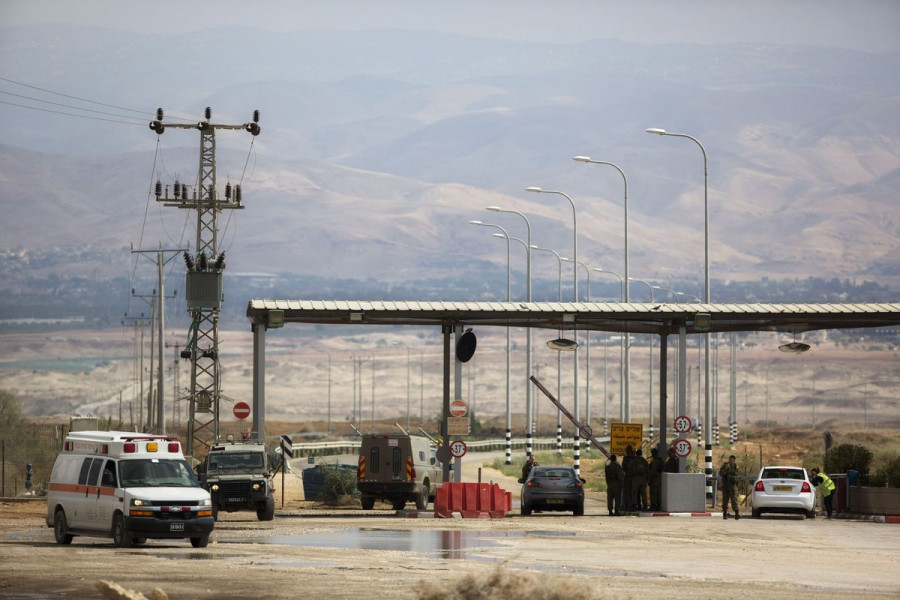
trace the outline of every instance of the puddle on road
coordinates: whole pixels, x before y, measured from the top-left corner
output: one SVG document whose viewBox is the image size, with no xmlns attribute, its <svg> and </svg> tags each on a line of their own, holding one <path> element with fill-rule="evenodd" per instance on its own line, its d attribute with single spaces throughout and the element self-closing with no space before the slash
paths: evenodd
<svg viewBox="0 0 900 600">
<path fill-rule="evenodd" d="M 260 543 L 278 545 L 370 550 L 419 552 L 437 558 L 458 559 L 473 559 L 472 552 L 482 548 L 500 546 L 493 538 L 519 537 L 523 534 L 516 532 L 506 532 L 459 530 L 392 530 L 353 528 L 326 533 L 267 537 L 263 538 L 219 540 L 219 543 Z"/>
</svg>

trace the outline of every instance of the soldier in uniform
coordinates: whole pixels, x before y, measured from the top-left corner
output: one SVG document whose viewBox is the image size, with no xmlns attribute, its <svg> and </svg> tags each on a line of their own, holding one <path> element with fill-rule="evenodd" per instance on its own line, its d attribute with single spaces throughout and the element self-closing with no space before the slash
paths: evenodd
<svg viewBox="0 0 900 600">
<path fill-rule="evenodd" d="M 618 516 L 621 514 L 620 509 L 622 498 L 622 489 L 624 481 L 624 472 L 621 465 L 617 461 L 617 456 L 612 454 L 605 468 L 605 478 L 607 486 L 607 504 L 610 516 Z"/>
<path fill-rule="evenodd" d="M 654 511 L 660 510 L 661 500 L 661 493 L 662 475 L 664 468 L 664 464 L 662 460 L 659 456 L 658 448 L 655 447 L 651 449 L 651 460 L 649 464 L 649 472 L 648 479 L 650 498 L 650 509 Z"/>
<path fill-rule="evenodd" d="M 719 473 L 722 483 L 722 497 L 723 519 L 728 519 L 728 503 L 730 498 L 732 508 L 735 514 L 735 519 L 740 519 L 737 496 L 738 468 L 735 461 L 737 457 L 730 455 L 728 461 L 722 464 L 720 468 Z"/>
<path fill-rule="evenodd" d="M 621 465 L 624 471 L 623 494 L 623 506 L 626 511 L 631 510 L 633 502 L 632 496 L 631 469 L 631 463 L 635 458 L 633 447 L 631 445 L 627 445 L 625 455 L 623 458 Z"/>
<path fill-rule="evenodd" d="M 664 471 L 668 473 L 679 473 L 679 460 L 677 456 L 673 447 L 669 447 L 668 452 L 668 457 L 665 463 L 665 467 Z"/>
<path fill-rule="evenodd" d="M 630 475 L 631 483 L 631 498 L 632 506 L 637 510 L 646 510 L 649 506 L 647 499 L 647 477 L 649 470 L 649 465 L 642 455 L 642 451 L 639 447 L 635 452 L 635 455 L 629 463 L 626 475 Z"/>
</svg>

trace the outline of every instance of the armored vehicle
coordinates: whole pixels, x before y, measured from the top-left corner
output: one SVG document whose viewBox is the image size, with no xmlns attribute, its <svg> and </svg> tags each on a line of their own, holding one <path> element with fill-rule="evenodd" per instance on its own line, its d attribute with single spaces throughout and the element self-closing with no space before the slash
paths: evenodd
<svg viewBox="0 0 900 600">
<path fill-rule="evenodd" d="M 271 521 L 274 516 L 274 491 L 266 448 L 263 443 L 250 441 L 229 441 L 217 443 L 211 447 L 206 459 L 202 482 L 211 495 L 213 515 L 217 519 L 219 511 L 231 512 L 245 510 L 255 510 L 260 521 Z"/>
<path fill-rule="evenodd" d="M 390 501 L 395 510 L 403 509 L 407 501 L 413 501 L 418 509 L 425 509 L 429 501 L 434 499 L 436 487 L 442 483 L 442 467 L 428 438 L 403 434 L 368 434 L 363 436 L 360 452 L 357 475 L 357 487 L 361 494 L 362 509 L 372 509 L 376 500 L 380 499 Z"/>
</svg>

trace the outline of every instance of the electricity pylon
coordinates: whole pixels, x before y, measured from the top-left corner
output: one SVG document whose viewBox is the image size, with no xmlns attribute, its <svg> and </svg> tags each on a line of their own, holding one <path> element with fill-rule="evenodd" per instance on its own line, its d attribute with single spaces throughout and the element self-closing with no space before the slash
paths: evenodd
<svg viewBox="0 0 900 600">
<path fill-rule="evenodd" d="M 169 197 L 169 185 L 164 188 L 159 180 L 156 184 L 156 200 L 168 206 L 197 211 L 196 251 L 193 257 L 185 251 L 187 308 L 192 318 L 187 347 L 180 353 L 182 358 L 191 360 L 187 454 L 194 456 L 195 444 L 201 444 L 203 452 L 218 440 L 219 432 L 220 384 L 219 370 L 218 319 L 223 292 L 224 253 L 219 253 L 217 220 L 218 212 L 227 209 L 243 209 L 240 185 L 226 184 L 224 198 L 219 196 L 216 185 L 216 130 L 246 130 L 254 136 L 260 134 L 259 111 L 254 111 L 252 122 L 238 125 L 211 123 L 211 109 L 207 106 L 204 120 L 193 124 L 181 124 L 163 123 L 163 109 L 157 109 L 156 119 L 149 124 L 150 129 L 161 135 L 166 128 L 181 129 L 197 129 L 200 133 L 200 160 L 197 184 L 190 190 L 188 185 L 175 181 L 173 188 L 173 196 Z"/>
</svg>

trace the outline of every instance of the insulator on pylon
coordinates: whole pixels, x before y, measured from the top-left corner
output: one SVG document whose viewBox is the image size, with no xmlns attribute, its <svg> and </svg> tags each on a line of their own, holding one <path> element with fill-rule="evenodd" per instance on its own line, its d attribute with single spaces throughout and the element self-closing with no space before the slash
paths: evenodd
<svg viewBox="0 0 900 600">
<path fill-rule="evenodd" d="M 242 194 L 241 187 L 240 185 L 236 185 L 234 189 L 235 201 L 239 204 L 240 204 L 242 199 Z"/>
<path fill-rule="evenodd" d="M 164 115 L 163 110 L 160 106 L 156 111 L 156 119 L 157 121 L 161 121 L 164 119 Z"/>
<path fill-rule="evenodd" d="M 186 250 L 183 254 L 184 259 L 187 271 L 189 272 L 194 271 L 195 266 L 194 262 L 189 253 Z"/>
<path fill-rule="evenodd" d="M 214 271 L 221 272 L 225 267 L 225 254 L 223 251 L 217 258 L 214 264 Z"/>
<path fill-rule="evenodd" d="M 181 186 L 180 182 L 177 180 L 174 184 L 174 196 L 176 199 L 180 198 L 181 192 Z"/>
<path fill-rule="evenodd" d="M 157 180 L 155 187 L 155 194 L 158 200 L 161 197 L 162 193 L 162 185 L 160 180 Z"/>
<path fill-rule="evenodd" d="M 226 200 L 230 201 L 231 199 L 232 191 L 232 187 L 229 181 L 227 184 L 226 182 L 225 192 L 225 196 Z"/>
<path fill-rule="evenodd" d="M 253 121 L 254 123 L 258 123 L 260 114 L 259 110 L 258 109 L 253 111 Z M 161 121 L 161 116 L 160 119 Z"/>
<path fill-rule="evenodd" d="M 205 112 L 204 114 L 207 121 L 211 119 L 211 107 L 207 107 L 205 108 Z"/>
<path fill-rule="evenodd" d="M 199 256 L 198 267 L 198 271 L 204 272 L 207 271 L 208 264 L 207 259 L 205 252 L 201 252 Z"/>
</svg>

